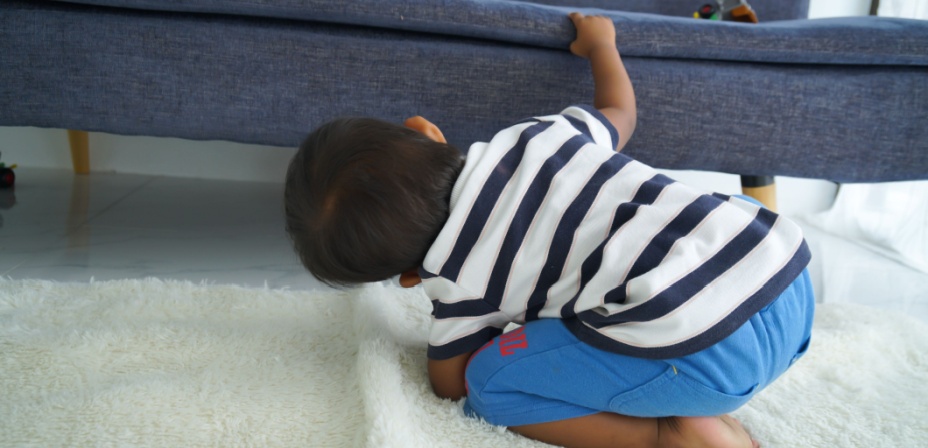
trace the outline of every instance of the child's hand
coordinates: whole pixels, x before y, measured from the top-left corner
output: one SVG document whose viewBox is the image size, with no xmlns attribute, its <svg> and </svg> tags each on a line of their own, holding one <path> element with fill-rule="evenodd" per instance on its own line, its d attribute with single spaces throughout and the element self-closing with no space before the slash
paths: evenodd
<svg viewBox="0 0 928 448">
<path fill-rule="evenodd" d="M 442 143 L 448 143 L 438 127 L 426 119 L 420 116 L 415 116 L 405 120 L 404 125 L 409 128 L 417 131 L 425 135 L 434 141 Z"/>
<path fill-rule="evenodd" d="M 569 15 L 577 30 L 577 37 L 570 47 L 571 52 L 578 56 L 589 59 L 591 54 L 599 48 L 604 47 L 614 51 L 616 47 L 615 40 L 616 38 L 614 25 L 611 19 L 601 16 L 585 16 L 578 12 L 574 12 Z"/>
</svg>

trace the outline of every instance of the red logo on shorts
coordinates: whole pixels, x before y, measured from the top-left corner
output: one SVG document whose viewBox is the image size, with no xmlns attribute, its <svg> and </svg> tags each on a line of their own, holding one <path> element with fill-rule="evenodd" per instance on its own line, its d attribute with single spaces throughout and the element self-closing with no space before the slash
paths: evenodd
<svg viewBox="0 0 928 448">
<path fill-rule="evenodd" d="M 501 356 L 508 356 L 514 354 L 515 349 L 527 348 L 527 340 L 524 331 L 524 327 L 520 327 L 520 328 L 504 334 L 500 336 L 500 352 Z"/>
</svg>

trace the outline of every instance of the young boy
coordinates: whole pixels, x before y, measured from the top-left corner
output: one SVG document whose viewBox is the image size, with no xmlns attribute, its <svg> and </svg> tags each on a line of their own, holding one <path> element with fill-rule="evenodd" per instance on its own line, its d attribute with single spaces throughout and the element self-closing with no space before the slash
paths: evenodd
<svg viewBox="0 0 928 448">
<path fill-rule="evenodd" d="M 305 266 L 318 278 L 333 285 L 385 280 L 399 274 L 402 286 L 422 285 L 434 304 L 427 370 L 436 395 L 456 400 L 466 396 L 465 411 L 539 441 L 568 446 L 757 447 L 742 426 L 728 415 L 783 373 L 808 347 L 814 303 L 806 269 L 810 254 L 797 226 L 748 200 L 695 191 L 619 153 L 637 124 L 634 92 L 615 45 L 615 31 L 610 19 L 570 14 L 578 33 L 570 51 L 591 61 L 595 87 L 594 107 L 570 107 L 558 115 L 533 118 L 501 131 L 490 142 L 473 144 L 465 158 L 445 141 L 439 129 L 419 116 L 406 121 L 406 127 L 368 119 L 342 119 L 325 124 L 310 135 L 290 165 L 286 187 L 287 229 Z M 510 322 L 525 325 L 501 335 Z"/>
</svg>

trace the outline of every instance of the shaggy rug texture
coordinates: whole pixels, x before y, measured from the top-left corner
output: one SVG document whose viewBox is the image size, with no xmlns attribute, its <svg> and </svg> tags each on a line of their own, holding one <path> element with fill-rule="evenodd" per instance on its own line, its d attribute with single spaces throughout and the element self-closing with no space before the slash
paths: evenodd
<svg viewBox="0 0 928 448">
<path fill-rule="evenodd" d="M 132 446 L 469 447 L 532 447 L 545 446 L 464 416 L 460 404 L 434 398 L 428 385 L 424 361 L 431 305 L 420 291 L 377 285 L 341 292 L 301 292 L 149 280 L 64 284 L 0 279 L 0 446 Z M 735 413 L 766 447 L 928 447 L 928 326 L 905 316 L 847 305 L 822 305 L 817 313 L 812 348 L 785 376 Z"/>
</svg>

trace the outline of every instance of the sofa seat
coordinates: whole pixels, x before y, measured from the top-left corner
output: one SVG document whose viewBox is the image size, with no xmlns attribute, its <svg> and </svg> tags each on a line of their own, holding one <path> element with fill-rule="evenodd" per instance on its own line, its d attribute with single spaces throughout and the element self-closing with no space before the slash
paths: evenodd
<svg viewBox="0 0 928 448">
<path fill-rule="evenodd" d="M 0 51 L 7 66 L 0 73 L 0 125 L 53 127 L 125 134 L 220 140 L 295 147 L 313 127 L 339 115 L 369 115 L 393 121 L 420 114 L 440 125 L 451 143 L 463 148 L 526 116 L 555 113 L 568 105 L 592 100 L 592 83 L 587 62 L 568 53 L 575 32 L 565 14 L 576 7 L 509 1 L 447 0 L 403 0 L 356 2 L 315 0 L 217 1 L 93 0 L 80 2 L 8 0 L 0 3 Z M 924 178 L 928 170 L 928 23 L 909 20 L 866 18 L 764 22 L 761 8 L 781 3 L 756 1 L 762 24 L 726 23 L 627 11 L 594 10 L 615 20 L 619 47 L 634 84 L 639 106 L 639 125 L 625 152 L 653 166 L 680 169 L 700 169 L 746 174 L 775 174 L 856 182 Z"/>
</svg>

